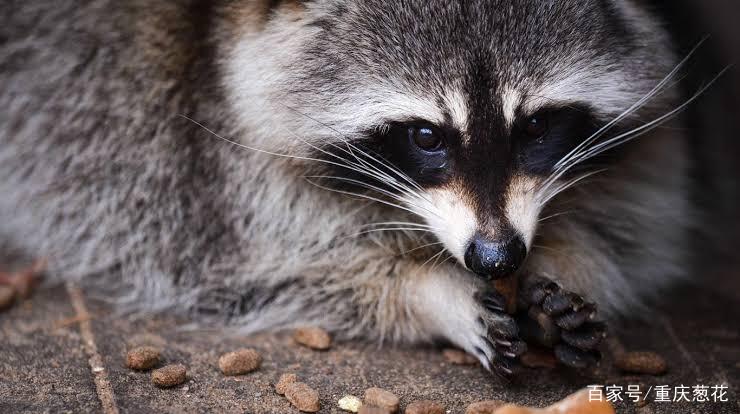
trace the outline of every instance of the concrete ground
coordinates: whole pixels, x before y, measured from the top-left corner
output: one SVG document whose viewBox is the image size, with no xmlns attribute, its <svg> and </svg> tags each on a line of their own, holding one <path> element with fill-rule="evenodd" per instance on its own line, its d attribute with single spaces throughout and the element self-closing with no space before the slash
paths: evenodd
<svg viewBox="0 0 740 414">
<path fill-rule="evenodd" d="M 158 412 L 297 413 L 284 398 L 274 393 L 274 384 L 281 373 L 293 372 L 321 393 L 321 413 L 338 413 L 337 400 L 345 394 L 361 396 L 367 387 L 378 386 L 398 394 L 402 407 L 417 399 L 431 399 L 445 403 L 450 413 L 462 413 L 470 402 L 495 399 L 543 407 L 589 384 L 660 386 L 728 385 L 727 403 L 650 402 L 641 408 L 630 402 L 617 402 L 618 413 L 740 413 L 737 389 L 740 375 L 740 297 L 736 281 L 731 288 L 705 292 L 694 288 L 679 292 L 646 322 L 628 322 L 614 335 L 629 350 L 653 350 L 664 356 L 670 366 L 667 374 L 655 377 L 620 374 L 613 366 L 608 351 L 599 367 L 582 373 L 563 369 L 528 369 L 513 382 L 494 377 L 478 366 L 450 365 L 438 349 L 383 349 L 360 343 L 337 344 L 326 352 L 312 351 L 295 345 L 287 332 L 236 338 L 210 331 L 184 331 L 172 320 L 157 318 L 142 320 L 114 316 L 107 307 L 88 298 L 75 286 L 39 290 L 33 297 L 0 314 L 0 413 L 84 412 L 129 413 Z M 147 343 L 163 347 L 165 362 L 184 363 L 188 368 L 188 382 L 171 389 L 158 389 L 150 383 L 149 373 L 132 372 L 123 365 L 126 346 Z M 215 364 L 220 353 L 246 346 L 257 348 L 266 359 L 259 371 L 240 377 L 224 377 Z"/>
</svg>

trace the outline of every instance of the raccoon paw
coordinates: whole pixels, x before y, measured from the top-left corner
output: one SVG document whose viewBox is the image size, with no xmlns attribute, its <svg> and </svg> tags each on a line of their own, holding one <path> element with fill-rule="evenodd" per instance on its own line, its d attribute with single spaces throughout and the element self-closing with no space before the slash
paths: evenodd
<svg viewBox="0 0 740 414">
<path fill-rule="evenodd" d="M 579 295 L 562 289 L 557 283 L 541 278 L 524 290 L 520 299 L 520 303 L 527 312 L 516 317 L 523 335 L 525 339 L 553 348 L 557 359 L 565 365 L 577 368 L 583 368 L 596 364 L 601 356 L 597 348 L 606 335 L 606 324 L 596 321 L 597 310 L 595 305 L 586 301 Z"/>
<path fill-rule="evenodd" d="M 515 319 L 505 312 L 506 299 L 492 288 L 478 291 L 475 296 L 476 301 L 481 305 L 482 311 L 478 318 L 478 337 L 477 344 L 473 347 L 475 354 L 488 370 L 506 376 L 514 374 L 519 368 L 519 357 L 527 351 L 527 344 L 519 338 L 519 330 Z"/>
</svg>

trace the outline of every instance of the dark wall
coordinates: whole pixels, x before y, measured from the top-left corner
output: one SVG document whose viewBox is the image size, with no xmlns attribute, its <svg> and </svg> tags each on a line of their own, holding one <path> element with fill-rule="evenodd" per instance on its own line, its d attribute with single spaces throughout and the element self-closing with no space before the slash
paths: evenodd
<svg viewBox="0 0 740 414">
<path fill-rule="evenodd" d="M 694 195 L 703 212 L 702 232 L 697 234 L 695 247 L 702 269 L 736 273 L 735 269 L 740 263 L 740 175 L 740 0 L 651 0 L 659 13 L 663 14 L 669 29 L 680 46 L 681 53 L 688 53 L 704 36 L 710 36 L 688 68 L 682 87 L 687 95 L 693 93 L 729 65 L 735 64 L 705 95 L 688 109 L 686 116 L 695 162 L 694 175 L 695 180 Z"/>
</svg>

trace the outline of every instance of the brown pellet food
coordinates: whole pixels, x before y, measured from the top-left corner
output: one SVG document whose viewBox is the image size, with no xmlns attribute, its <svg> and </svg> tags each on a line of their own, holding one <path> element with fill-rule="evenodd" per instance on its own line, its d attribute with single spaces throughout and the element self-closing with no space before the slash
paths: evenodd
<svg viewBox="0 0 740 414">
<path fill-rule="evenodd" d="M 364 404 L 359 409 L 358 414 L 392 414 L 391 411 L 387 410 L 387 409 L 370 405 Z"/>
<path fill-rule="evenodd" d="M 326 350 L 330 348 L 331 344 L 331 336 L 324 330 L 317 327 L 303 327 L 295 330 L 293 337 L 296 342 L 304 346 L 317 350 Z"/>
<path fill-rule="evenodd" d="M 141 346 L 129 350 L 127 354 L 126 364 L 128 368 L 136 370 L 148 370 L 153 368 L 160 362 L 160 352 L 157 348 L 149 346 Z"/>
<path fill-rule="evenodd" d="M 434 401 L 423 400 L 413 402 L 407 406 L 405 410 L 405 414 L 445 414 L 446 407 L 442 404 Z"/>
<path fill-rule="evenodd" d="M 517 302 L 518 276 L 513 275 L 508 277 L 496 280 L 493 283 L 494 287 L 506 300 L 506 312 L 509 314 L 513 314 L 516 312 Z"/>
<path fill-rule="evenodd" d="M 525 407 L 509 404 L 497 409 L 493 414 L 615 414 L 615 410 L 602 393 L 600 398 L 591 398 L 591 390 L 587 389 L 583 389 L 569 396 L 562 400 L 542 409 Z"/>
<path fill-rule="evenodd" d="M 242 375 L 255 370 L 261 365 L 262 359 L 261 355 L 256 350 L 248 348 L 246 348 L 223 354 L 219 359 L 218 364 L 221 371 L 224 375 Z"/>
<path fill-rule="evenodd" d="M 12 286 L 0 285 L 0 311 L 9 308 L 14 304 L 16 296 L 16 291 Z"/>
<path fill-rule="evenodd" d="M 292 405 L 302 412 L 317 412 L 320 408 L 318 392 L 313 389 L 306 384 L 301 382 L 294 382 L 287 385 L 285 389 L 285 396 Z"/>
<path fill-rule="evenodd" d="M 154 384 L 160 387 L 172 387 L 184 383 L 186 380 L 186 366 L 179 364 L 173 364 L 157 369 L 152 372 L 151 379 Z"/>
<path fill-rule="evenodd" d="M 546 368 L 551 369 L 557 367 L 558 362 L 552 351 L 547 351 L 539 349 L 530 349 L 520 357 L 521 364 L 530 368 Z"/>
<path fill-rule="evenodd" d="M 492 414 L 499 408 L 505 405 L 504 401 L 494 400 L 490 400 L 486 401 L 483 401 L 470 404 L 465 410 L 465 414 Z"/>
<path fill-rule="evenodd" d="M 373 386 L 365 391 L 363 402 L 368 405 L 379 407 L 387 410 L 392 413 L 394 413 L 398 410 L 400 402 L 399 398 L 391 392 Z"/>
<path fill-rule="evenodd" d="M 288 386 L 291 384 L 298 382 L 298 378 L 296 374 L 290 373 L 282 374 L 275 386 L 276 393 L 280 395 L 284 395 Z"/>
<path fill-rule="evenodd" d="M 626 352 L 616 358 L 615 363 L 616 367 L 623 371 L 640 374 L 659 375 L 664 374 L 667 370 L 667 365 L 664 359 L 659 355 L 653 352 Z"/>
<path fill-rule="evenodd" d="M 461 350 L 452 348 L 447 349 L 443 350 L 443 355 L 447 361 L 453 364 L 462 365 L 474 365 L 478 363 L 478 360 L 473 356 Z"/>
</svg>

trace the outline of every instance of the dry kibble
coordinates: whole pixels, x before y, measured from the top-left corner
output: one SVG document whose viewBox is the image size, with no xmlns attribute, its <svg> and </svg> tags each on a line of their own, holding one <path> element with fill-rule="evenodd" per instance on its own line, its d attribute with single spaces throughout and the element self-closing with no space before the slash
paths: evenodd
<svg viewBox="0 0 740 414">
<path fill-rule="evenodd" d="M 340 409 L 353 413 L 357 413 L 362 405 L 362 401 L 357 397 L 352 395 L 348 395 L 343 397 L 338 401 L 338 405 Z"/>
<path fill-rule="evenodd" d="M 428 401 L 417 401 L 413 402 L 407 406 L 405 410 L 405 414 L 445 414 L 445 407 L 443 404 L 433 401 Z"/>
<path fill-rule="evenodd" d="M 15 289 L 10 286 L 0 285 L 0 310 L 6 309 L 10 307 L 14 304 L 16 295 Z"/>
<path fill-rule="evenodd" d="M 615 414 L 615 410 L 602 393 L 600 398 L 591 398 L 591 394 L 592 390 L 587 389 L 583 389 L 569 396 L 562 400 L 543 409 L 523 407 L 514 405 L 505 405 L 494 412 L 494 414 L 590 414 Z"/>
<path fill-rule="evenodd" d="M 318 392 L 309 387 L 307 384 L 300 382 L 295 382 L 287 385 L 285 389 L 285 396 L 292 405 L 302 412 L 316 412 L 320 409 Z"/>
<path fill-rule="evenodd" d="M 513 315 L 516 311 L 517 303 L 518 276 L 510 276 L 505 278 L 496 280 L 493 283 L 495 290 L 501 294 L 506 299 L 506 312 Z"/>
<path fill-rule="evenodd" d="M 651 352 L 628 352 L 616 358 L 615 364 L 619 369 L 628 372 L 642 374 L 659 375 L 665 373 L 667 370 L 667 365 L 664 359 L 658 354 Z"/>
<path fill-rule="evenodd" d="M 287 387 L 291 384 L 298 382 L 297 375 L 292 373 L 282 374 L 275 386 L 276 393 L 283 395 L 285 394 Z"/>
<path fill-rule="evenodd" d="M 390 392 L 379 388 L 374 387 L 366 390 L 364 397 L 364 403 L 368 405 L 375 406 L 389 411 L 394 414 L 398 409 L 400 401 L 397 396 Z"/>
<path fill-rule="evenodd" d="M 172 387 L 181 384 L 186 381 L 186 366 L 179 364 L 175 364 L 173 365 L 168 365 L 153 371 L 151 377 L 153 383 L 160 387 Z"/>
<path fill-rule="evenodd" d="M 294 331 L 294 339 L 297 343 L 316 350 L 327 350 L 331 345 L 331 337 L 325 330 L 315 327 L 305 327 L 303 328 L 299 328 Z"/>
<path fill-rule="evenodd" d="M 466 409 L 465 414 L 492 414 L 499 408 L 506 404 L 502 401 L 496 400 L 491 400 L 487 401 L 483 401 L 470 404 Z"/>
<path fill-rule="evenodd" d="M 259 367 L 262 361 L 261 355 L 253 349 L 249 349 L 245 348 L 222 355 L 219 359 L 218 364 L 220 369 L 224 375 L 242 375 L 255 370 Z"/>
<path fill-rule="evenodd" d="M 358 414 L 393 414 L 387 409 L 370 405 L 365 404 L 363 405 L 362 405 L 358 411 Z"/>
<path fill-rule="evenodd" d="M 520 357 L 520 360 L 523 365 L 530 368 L 554 368 L 558 365 L 557 360 L 552 352 L 547 352 L 540 350 L 536 350 L 530 349 Z"/>
<path fill-rule="evenodd" d="M 447 361 L 453 364 L 462 365 L 474 365 L 478 363 L 477 359 L 471 355 L 461 350 L 451 348 L 443 350 L 443 355 Z"/>
<path fill-rule="evenodd" d="M 148 370 L 155 367 L 159 363 L 160 357 L 160 352 L 157 348 L 149 346 L 142 346 L 131 349 L 127 354 L 126 364 L 128 368 L 136 370 Z"/>
</svg>

